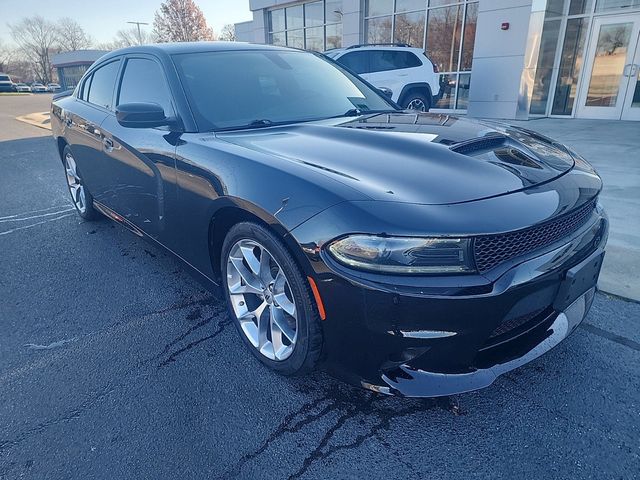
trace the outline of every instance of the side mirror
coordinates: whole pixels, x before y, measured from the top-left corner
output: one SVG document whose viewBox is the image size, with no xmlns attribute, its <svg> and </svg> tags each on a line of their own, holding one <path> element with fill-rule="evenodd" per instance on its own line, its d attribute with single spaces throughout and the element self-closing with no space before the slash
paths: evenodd
<svg viewBox="0 0 640 480">
<path fill-rule="evenodd" d="M 379 87 L 378 90 L 385 96 L 389 98 L 392 98 L 393 96 L 393 91 L 390 89 L 386 87 Z"/>
<path fill-rule="evenodd" d="M 172 123 L 172 119 L 166 117 L 163 108 L 159 105 L 155 103 L 128 103 L 117 106 L 116 111 L 116 118 L 119 124 L 128 128 L 151 128 L 163 126 L 167 126 Z"/>
</svg>

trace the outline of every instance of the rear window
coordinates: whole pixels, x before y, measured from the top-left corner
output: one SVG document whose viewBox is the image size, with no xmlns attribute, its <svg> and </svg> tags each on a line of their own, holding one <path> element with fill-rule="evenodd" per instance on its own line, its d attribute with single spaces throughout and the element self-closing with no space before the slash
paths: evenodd
<svg viewBox="0 0 640 480">
<path fill-rule="evenodd" d="M 92 79 L 88 94 L 87 102 L 108 109 L 112 109 L 113 105 L 113 95 L 116 78 L 119 68 L 120 61 L 118 60 L 98 68 L 92 75 Z"/>
<path fill-rule="evenodd" d="M 369 72 L 369 52 L 363 51 L 354 52 L 348 53 L 337 59 L 336 61 L 345 67 L 358 74 L 361 74 Z"/>
</svg>

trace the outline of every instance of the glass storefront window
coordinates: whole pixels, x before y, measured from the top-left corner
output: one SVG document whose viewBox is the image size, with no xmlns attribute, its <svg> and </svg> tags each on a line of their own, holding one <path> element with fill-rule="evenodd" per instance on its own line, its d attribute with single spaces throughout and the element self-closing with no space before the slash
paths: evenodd
<svg viewBox="0 0 640 480">
<path fill-rule="evenodd" d="M 456 78 L 456 74 L 442 74 L 439 81 L 440 85 L 440 97 L 434 107 L 440 109 L 455 109 L 455 98 L 457 83 Z"/>
<path fill-rule="evenodd" d="M 274 11 L 270 12 L 269 19 L 269 30 L 272 32 L 277 32 L 284 31 L 286 27 L 285 20 L 285 14 L 284 9 L 274 10 Z"/>
<path fill-rule="evenodd" d="M 392 16 L 388 16 L 384 17 L 379 17 L 366 20 L 365 25 L 367 43 L 391 43 L 392 39 Z"/>
<path fill-rule="evenodd" d="M 591 12 L 593 4 L 593 0 L 571 0 L 569 8 L 569 15 L 577 15 L 589 13 Z"/>
<path fill-rule="evenodd" d="M 460 4 L 455 6 L 446 7 L 429 10 L 429 17 L 427 29 L 427 40 L 426 51 L 432 61 L 436 64 L 440 71 L 445 72 L 457 71 L 462 28 L 463 8 Z"/>
<path fill-rule="evenodd" d="M 269 42 L 272 44 L 318 51 L 322 51 L 333 48 L 340 48 L 342 44 L 342 0 L 318 0 L 284 8 L 275 9 L 268 12 Z"/>
<path fill-rule="evenodd" d="M 554 61 L 556 53 L 559 34 L 561 24 L 561 20 L 553 20 L 545 22 L 540 45 L 536 72 L 533 89 L 531 97 L 530 114 L 545 114 L 552 78 Z"/>
<path fill-rule="evenodd" d="M 324 43 L 323 39 L 324 33 L 324 29 L 321 25 L 320 27 L 306 28 L 305 31 L 305 42 L 307 50 L 320 51 L 324 51 Z"/>
<path fill-rule="evenodd" d="M 547 0 L 547 3 L 545 13 L 545 17 L 554 17 L 563 15 L 564 11 L 565 0 Z"/>
<path fill-rule="evenodd" d="M 426 0 L 396 0 L 396 12 L 398 13 L 403 12 L 407 12 L 421 10 L 426 10 Z"/>
<path fill-rule="evenodd" d="M 471 75 L 467 73 L 467 74 L 459 74 L 458 86 L 457 101 L 456 108 L 461 109 L 467 109 L 468 107 L 469 92 L 470 88 Z"/>
<path fill-rule="evenodd" d="M 327 24 L 334 23 L 342 23 L 342 0 L 326 0 L 325 5 L 325 20 Z"/>
<path fill-rule="evenodd" d="M 287 40 L 287 46 L 294 48 L 304 48 L 304 29 L 299 29 L 297 30 L 287 30 L 286 34 Z"/>
<path fill-rule="evenodd" d="M 597 0 L 595 12 L 605 12 L 625 8 L 640 8 L 640 0 Z"/>
<path fill-rule="evenodd" d="M 339 24 L 327 25 L 325 29 L 326 47 L 327 50 L 335 48 L 340 48 L 342 45 L 342 25 L 340 22 Z"/>
<path fill-rule="evenodd" d="M 417 46 L 421 47 L 424 41 L 425 12 L 417 12 L 413 13 L 407 13 L 396 15 L 395 19 L 394 34 L 394 41 L 404 43 L 413 46 Z"/>
<path fill-rule="evenodd" d="M 310 3 L 304 5 L 305 27 L 313 27 L 322 26 L 324 23 L 324 6 L 322 1 L 318 2 Z"/>
<path fill-rule="evenodd" d="M 368 17 L 376 16 L 389 15 L 393 13 L 394 5 L 394 0 L 368 0 L 366 3 L 365 15 Z"/>
<path fill-rule="evenodd" d="M 577 93 L 577 86 L 583 62 L 584 49 L 588 24 L 588 20 L 584 18 L 568 19 L 562 51 L 558 75 L 552 109 L 552 115 L 571 115 Z"/>
<path fill-rule="evenodd" d="M 304 19 L 303 6 L 301 5 L 285 8 L 286 14 L 286 27 L 288 30 L 295 29 L 299 29 L 304 27 Z"/>
<path fill-rule="evenodd" d="M 460 69 L 462 71 L 468 71 L 472 68 L 476 31 L 478 12 L 478 3 L 471 3 L 467 5 L 466 10 L 464 33 Z"/>
</svg>

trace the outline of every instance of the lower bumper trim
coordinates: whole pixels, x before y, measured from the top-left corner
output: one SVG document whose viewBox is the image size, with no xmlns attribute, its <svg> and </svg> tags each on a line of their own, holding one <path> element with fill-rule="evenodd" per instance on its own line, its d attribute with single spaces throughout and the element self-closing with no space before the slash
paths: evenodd
<svg viewBox="0 0 640 480">
<path fill-rule="evenodd" d="M 392 394 L 409 397 L 436 397 L 463 393 L 487 387 L 491 384 L 501 375 L 532 361 L 553 348 L 573 332 L 582 321 L 588 312 L 594 299 L 596 289 L 593 287 L 579 297 L 563 311 L 559 313 L 547 330 L 548 336 L 541 342 L 519 357 L 487 368 L 477 369 L 468 373 L 451 374 L 425 371 L 403 364 L 398 367 L 397 375 L 392 378 L 384 373 L 381 378 L 386 386 L 362 385 L 368 388 L 381 393 Z"/>
</svg>

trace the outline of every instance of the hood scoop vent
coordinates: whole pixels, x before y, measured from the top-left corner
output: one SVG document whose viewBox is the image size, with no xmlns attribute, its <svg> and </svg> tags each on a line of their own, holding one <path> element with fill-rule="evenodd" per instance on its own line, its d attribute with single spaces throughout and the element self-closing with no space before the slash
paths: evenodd
<svg viewBox="0 0 640 480">
<path fill-rule="evenodd" d="M 482 137 L 476 138 L 455 144 L 449 148 L 450 150 L 459 154 L 468 155 L 485 151 L 492 150 L 505 146 L 508 139 L 505 135 L 489 135 Z"/>
</svg>

